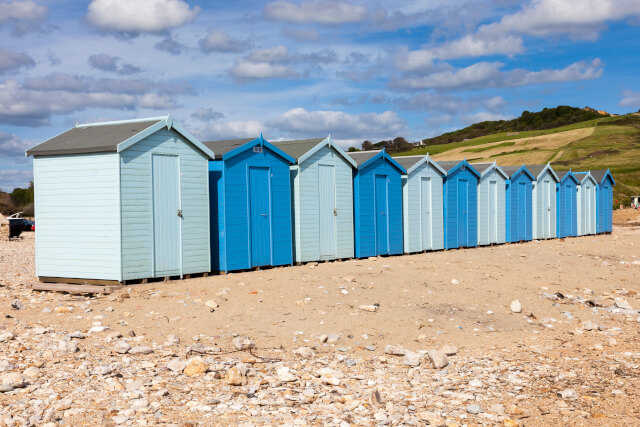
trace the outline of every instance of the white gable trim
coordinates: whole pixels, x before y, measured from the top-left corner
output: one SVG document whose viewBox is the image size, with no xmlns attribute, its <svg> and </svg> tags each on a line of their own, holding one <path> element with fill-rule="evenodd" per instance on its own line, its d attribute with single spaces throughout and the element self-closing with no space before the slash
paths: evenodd
<svg viewBox="0 0 640 427">
<path fill-rule="evenodd" d="M 338 145 L 334 143 L 330 135 L 308 151 L 298 159 L 298 164 L 302 163 L 309 158 L 314 154 L 325 146 L 332 148 L 344 159 L 349 163 L 352 167 L 357 169 L 357 163 L 341 149 Z"/>
</svg>

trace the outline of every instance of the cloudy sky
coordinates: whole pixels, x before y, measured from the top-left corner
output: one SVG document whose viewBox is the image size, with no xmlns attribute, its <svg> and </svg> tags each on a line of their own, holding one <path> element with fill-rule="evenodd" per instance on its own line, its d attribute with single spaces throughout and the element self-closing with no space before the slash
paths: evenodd
<svg viewBox="0 0 640 427">
<path fill-rule="evenodd" d="M 345 146 L 399 135 L 415 141 L 479 121 L 517 117 L 524 109 L 533 111 L 559 105 L 588 106 L 613 112 L 637 111 L 640 106 L 640 0 L 396 0 L 392 1 L 290 0 L 263 1 L 127 0 L 66 1 L 62 0 L 0 0 L 0 189 L 7 190 L 27 184 L 31 176 L 31 159 L 24 159 L 24 150 L 80 123 L 171 114 L 200 139 L 256 136 L 262 131 L 267 139 L 331 136 Z"/>
</svg>

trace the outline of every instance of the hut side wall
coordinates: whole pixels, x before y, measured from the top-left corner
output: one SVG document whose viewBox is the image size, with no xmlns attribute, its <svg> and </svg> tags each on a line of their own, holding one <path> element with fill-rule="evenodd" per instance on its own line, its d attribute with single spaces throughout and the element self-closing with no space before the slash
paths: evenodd
<svg viewBox="0 0 640 427">
<path fill-rule="evenodd" d="M 36 236 L 36 274 L 41 277 L 57 277 L 122 281 L 121 259 L 119 178 L 118 153 L 87 154 L 35 157 L 34 164 L 35 215 L 37 219 Z"/>
<path fill-rule="evenodd" d="M 154 264 L 153 192 L 152 173 L 152 154 L 174 155 L 179 158 L 180 203 L 183 214 L 181 224 L 182 274 L 190 274 L 210 271 L 209 194 L 207 159 L 205 155 L 196 149 L 179 134 L 172 130 L 163 129 L 151 135 L 120 153 L 120 168 L 122 239 L 122 267 L 124 280 L 131 280 L 140 278 L 155 277 Z"/>
<path fill-rule="evenodd" d="M 345 159 L 329 146 L 325 146 L 316 152 L 299 166 L 298 175 L 298 183 L 299 189 L 295 192 L 297 199 L 295 220 L 296 262 L 302 262 L 341 258 L 352 258 L 354 254 L 353 203 L 353 190 L 352 167 Z M 336 256 L 322 257 L 320 253 L 320 232 L 319 165 L 333 166 L 335 178 L 336 232 Z"/>
<path fill-rule="evenodd" d="M 439 250 L 444 248 L 443 200 L 443 176 L 429 164 L 425 162 L 421 165 L 408 176 L 404 185 L 403 193 L 404 215 L 405 220 L 403 225 L 404 231 L 404 249 L 405 253 L 417 252 L 427 250 Z M 424 217 L 422 213 L 422 199 L 421 182 L 423 178 L 428 178 L 431 183 L 431 238 L 432 242 L 423 242 L 422 228 Z"/>
</svg>

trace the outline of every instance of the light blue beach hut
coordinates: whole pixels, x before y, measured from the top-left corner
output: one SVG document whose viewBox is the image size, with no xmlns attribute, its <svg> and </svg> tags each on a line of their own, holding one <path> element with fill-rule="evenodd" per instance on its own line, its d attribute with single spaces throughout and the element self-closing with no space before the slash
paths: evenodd
<svg viewBox="0 0 640 427">
<path fill-rule="evenodd" d="M 557 237 L 561 238 L 577 236 L 577 187 L 579 183 L 571 171 L 572 170 L 556 172 L 560 181 L 557 185 Z"/>
<path fill-rule="evenodd" d="M 353 179 L 353 170 L 358 167 L 354 160 L 343 151 L 330 137 L 324 138 L 273 142 L 274 145 L 297 161 L 290 167 L 292 186 L 294 261 L 298 263 L 354 257 Z"/>
<path fill-rule="evenodd" d="M 399 156 L 394 158 L 400 165 L 406 169 L 407 173 L 402 179 L 404 248 L 404 253 L 411 253 L 432 250 L 440 250 L 444 248 L 443 197 L 443 177 L 447 174 L 440 166 L 427 155 L 417 156 Z"/>
<path fill-rule="evenodd" d="M 28 150 L 26 154 L 34 156 L 35 213 L 38 223 L 36 230 L 36 272 L 42 281 L 63 278 L 70 283 L 123 283 L 131 280 L 177 276 L 210 271 L 209 211 L 207 163 L 215 154 L 167 116 L 163 117 L 77 125 L 73 128 Z"/>
<path fill-rule="evenodd" d="M 506 183 L 509 177 L 495 162 L 491 163 L 472 163 L 472 165 L 480 174 L 480 179 L 478 185 L 478 245 L 500 244 L 505 243 L 506 235 Z"/>
<path fill-rule="evenodd" d="M 616 184 L 610 171 L 608 170 L 595 170 L 589 171 L 597 183 L 596 191 L 597 195 L 597 233 L 611 233 L 612 231 L 613 190 L 613 186 Z"/>
<path fill-rule="evenodd" d="M 532 206 L 533 210 L 532 227 L 534 239 L 548 239 L 556 237 L 556 219 L 557 215 L 556 208 L 556 188 L 559 181 L 558 176 L 552 168 L 550 164 L 544 165 L 527 165 L 528 169 L 535 178 L 532 184 Z"/>
<path fill-rule="evenodd" d="M 379 151 L 378 150 L 347 153 L 357 163 L 358 168 L 354 173 L 354 215 L 355 237 L 355 256 L 359 258 L 372 256 L 383 255 L 401 254 L 403 250 L 402 205 L 402 175 L 406 173 L 405 169 L 383 150 Z"/>
<path fill-rule="evenodd" d="M 596 234 L 597 228 L 597 196 L 596 192 L 597 182 L 589 172 L 575 172 L 574 175 L 579 182 L 577 194 L 577 221 L 578 235 L 583 235 Z"/>
<path fill-rule="evenodd" d="M 209 162 L 212 245 L 212 271 L 229 271 L 249 269 L 254 267 L 288 265 L 293 263 L 292 245 L 291 192 L 290 167 L 296 160 L 261 137 L 255 138 L 204 142 L 215 154 L 215 159 Z"/>
<path fill-rule="evenodd" d="M 445 170 L 447 174 L 444 180 L 443 189 L 445 244 L 446 249 L 477 246 L 478 233 L 477 228 L 477 190 L 480 174 L 464 159 L 463 161 L 442 161 L 438 164 Z"/>
<path fill-rule="evenodd" d="M 502 167 L 503 171 L 510 177 L 506 184 L 506 241 L 511 243 L 532 240 L 532 184 L 534 177 L 528 170 L 526 166 L 508 166 Z"/>
</svg>

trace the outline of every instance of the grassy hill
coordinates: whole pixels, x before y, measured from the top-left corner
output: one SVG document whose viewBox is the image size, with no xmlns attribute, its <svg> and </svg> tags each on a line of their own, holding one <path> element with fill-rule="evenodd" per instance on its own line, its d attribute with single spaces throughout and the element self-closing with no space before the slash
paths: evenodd
<svg viewBox="0 0 640 427">
<path fill-rule="evenodd" d="M 558 170 L 571 170 L 578 171 L 596 169 L 610 169 L 617 183 L 614 189 L 614 200 L 628 205 L 630 196 L 640 194 L 640 112 L 621 116 L 597 118 L 550 129 L 523 131 L 509 131 L 485 135 L 460 142 L 432 145 L 400 153 L 394 155 L 411 155 L 428 153 L 436 160 L 456 160 L 466 158 L 471 162 L 495 161 L 500 165 L 506 166 L 511 165 L 551 163 Z"/>
</svg>

